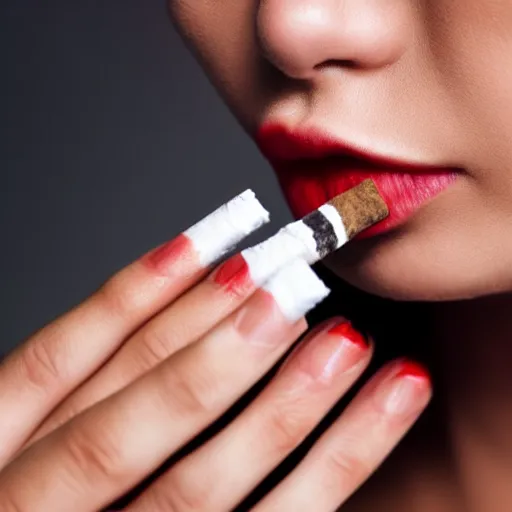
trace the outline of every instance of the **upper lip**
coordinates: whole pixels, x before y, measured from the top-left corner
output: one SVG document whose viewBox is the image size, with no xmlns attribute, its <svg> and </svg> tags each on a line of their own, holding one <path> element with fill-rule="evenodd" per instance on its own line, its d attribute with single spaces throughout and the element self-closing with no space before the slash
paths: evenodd
<svg viewBox="0 0 512 512">
<path fill-rule="evenodd" d="M 368 149 L 348 143 L 320 130 L 312 129 L 291 130 L 283 126 L 273 124 L 265 126 L 259 132 L 257 138 L 258 145 L 265 156 L 273 163 L 298 163 L 314 160 L 329 160 L 333 158 L 343 158 L 346 164 L 356 163 L 358 167 L 385 168 L 399 172 L 423 172 L 434 171 L 441 167 L 437 165 L 420 163 L 376 153 Z M 442 168 L 451 167 L 443 165 Z"/>
</svg>

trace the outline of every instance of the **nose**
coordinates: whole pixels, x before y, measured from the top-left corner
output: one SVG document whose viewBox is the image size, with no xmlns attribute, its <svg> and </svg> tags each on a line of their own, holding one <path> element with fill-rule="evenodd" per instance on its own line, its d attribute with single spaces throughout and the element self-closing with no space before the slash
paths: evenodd
<svg viewBox="0 0 512 512">
<path fill-rule="evenodd" d="M 410 0 L 261 0 L 258 7 L 257 20 L 257 27 L 261 48 L 267 59 L 288 76 L 298 79 L 312 79 L 320 71 L 327 67 L 336 66 L 367 68 L 376 68 L 388 65 L 398 61 L 412 38 L 413 24 Z"/>
</svg>

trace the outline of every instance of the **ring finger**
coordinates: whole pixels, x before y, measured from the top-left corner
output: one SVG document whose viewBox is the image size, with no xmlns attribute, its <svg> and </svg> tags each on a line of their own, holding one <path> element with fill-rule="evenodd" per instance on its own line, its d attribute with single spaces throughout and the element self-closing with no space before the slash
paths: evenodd
<svg viewBox="0 0 512 512">
<path fill-rule="evenodd" d="M 281 512 L 286 509 L 298 512 L 329 512 L 338 509 L 378 467 L 416 420 L 430 399 L 431 392 L 429 376 L 423 368 L 416 364 L 405 361 L 397 361 L 382 369 L 362 390 L 341 416 L 320 439 L 301 463 L 283 482 L 256 506 L 254 512 Z"/>
</svg>

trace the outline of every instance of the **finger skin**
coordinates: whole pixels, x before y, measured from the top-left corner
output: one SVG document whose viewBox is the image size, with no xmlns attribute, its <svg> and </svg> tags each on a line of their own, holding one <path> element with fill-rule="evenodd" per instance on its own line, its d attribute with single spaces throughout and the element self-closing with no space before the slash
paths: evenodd
<svg viewBox="0 0 512 512">
<path fill-rule="evenodd" d="M 229 317 L 200 341 L 186 348 L 120 392 L 92 407 L 53 433 L 36 443 L 11 463 L 0 475 L 0 502 L 13 504 L 16 511 L 49 510 L 56 512 L 88 512 L 105 506 L 126 492 L 161 464 L 167 457 L 211 423 L 272 366 L 306 327 L 304 319 L 291 324 L 284 317 L 270 294 L 259 290 L 244 307 Z"/>
<path fill-rule="evenodd" d="M 231 424 L 209 442 L 178 463 L 149 488 L 137 501 L 127 508 L 125 512 L 140 512 L 148 510 L 172 510 L 176 512 L 191 512 L 197 510 L 219 512 L 232 509 L 293 450 L 297 447 L 362 373 L 370 361 L 372 350 L 369 344 L 351 328 L 343 330 L 339 328 L 350 324 L 340 319 L 333 319 L 323 325 L 322 329 L 307 336 L 289 358 L 273 381 L 251 405 Z"/>
<path fill-rule="evenodd" d="M 59 405 L 33 435 L 27 446 L 48 434 L 87 408 L 123 388 L 179 350 L 200 338 L 218 323 L 247 301 L 256 290 L 256 285 L 251 279 L 247 265 L 239 254 L 231 258 L 217 269 L 207 278 L 185 293 L 131 336 L 110 361 L 96 374 Z"/>
<path fill-rule="evenodd" d="M 0 468 L 22 446 L 34 429 L 55 406 L 83 381 L 105 363 L 131 333 L 205 275 L 208 267 L 234 245 L 268 220 L 268 215 L 251 190 L 247 190 L 219 208 L 177 237 L 147 254 L 115 275 L 90 298 L 70 312 L 40 331 L 4 361 L 0 369 L 0 417 L 2 421 L 0 425 Z"/>
<path fill-rule="evenodd" d="M 428 375 L 423 371 L 408 371 L 414 365 L 401 361 L 383 369 L 367 384 L 333 426 L 321 437 L 298 467 L 275 489 L 254 508 L 254 512 L 281 512 L 288 509 L 297 512 L 334 512 L 368 479 L 416 420 L 430 399 L 431 391 Z"/>
<path fill-rule="evenodd" d="M 0 467 L 20 447 L 46 414 L 50 411 L 70 392 L 108 359 L 125 340 L 127 336 L 168 303 L 199 279 L 204 272 L 199 266 L 193 247 L 186 239 L 180 236 L 172 242 L 174 249 L 167 252 L 167 273 L 163 273 L 163 263 L 155 264 L 150 254 L 126 267 L 107 281 L 100 289 L 84 302 L 38 332 L 5 359 L 0 366 L 0 419 L 0 439 Z"/>
</svg>

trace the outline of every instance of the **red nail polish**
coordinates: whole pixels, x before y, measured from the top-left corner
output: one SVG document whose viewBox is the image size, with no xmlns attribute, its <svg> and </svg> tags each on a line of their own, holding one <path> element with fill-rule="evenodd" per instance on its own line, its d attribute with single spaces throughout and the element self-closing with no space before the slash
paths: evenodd
<svg viewBox="0 0 512 512">
<path fill-rule="evenodd" d="M 385 413 L 402 416 L 406 416 L 417 413 L 425 407 L 429 400 L 431 395 L 430 377 L 428 371 L 420 364 L 416 362 L 403 359 L 391 365 L 383 376 L 384 378 L 379 380 L 374 395 L 378 405 Z"/>
<path fill-rule="evenodd" d="M 241 254 L 236 254 L 221 265 L 214 275 L 214 282 L 218 285 L 223 287 L 227 292 L 235 294 L 240 294 L 249 287 L 251 283 L 250 278 L 249 268 L 246 261 Z"/>
<path fill-rule="evenodd" d="M 351 322 L 345 320 L 337 324 L 328 330 L 328 334 L 339 336 L 351 342 L 360 348 L 366 350 L 369 346 L 369 344 L 365 337 L 359 332 L 355 330 Z"/>
<path fill-rule="evenodd" d="M 409 377 L 421 379 L 430 381 L 430 375 L 427 369 L 422 365 L 414 361 L 405 360 L 400 363 L 399 370 L 396 375 L 398 377 Z"/>
<path fill-rule="evenodd" d="M 164 274 L 168 273 L 169 267 L 188 253 L 193 253 L 193 246 L 191 240 L 182 233 L 175 238 L 158 247 L 144 256 L 142 260 L 147 266 Z"/>
<path fill-rule="evenodd" d="M 315 382 L 330 383 L 335 376 L 340 376 L 355 367 L 367 358 L 369 345 L 361 334 L 354 329 L 350 322 L 344 319 L 332 319 L 326 323 L 322 323 L 313 330 L 303 342 L 298 345 L 298 349 L 293 353 L 289 360 L 295 364 L 305 373 L 313 377 Z"/>
</svg>

